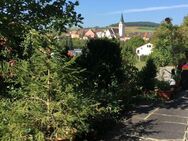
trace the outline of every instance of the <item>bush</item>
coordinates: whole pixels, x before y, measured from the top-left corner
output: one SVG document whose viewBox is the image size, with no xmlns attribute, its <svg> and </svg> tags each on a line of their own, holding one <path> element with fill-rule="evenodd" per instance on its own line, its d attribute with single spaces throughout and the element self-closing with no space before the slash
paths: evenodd
<svg viewBox="0 0 188 141">
<path fill-rule="evenodd" d="M 77 65 L 82 68 L 87 70 L 82 74 L 84 81 L 84 82 L 82 86 L 83 87 L 85 92 L 90 94 L 88 95 L 105 105 L 114 98 L 117 94 L 118 85 L 122 82 L 123 78 L 122 63 L 120 52 L 119 44 L 115 41 L 114 40 L 102 39 L 93 39 L 95 40 L 91 40 L 87 43 L 87 47 L 83 52 L 83 53 L 77 60 Z"/>
<path fill-rule="evenodd" d="M 142 88 L 144 90 L 154 90 L 155 84 L 155 79 L 157 71 L 156 65 L 155 65 L 153 60 L 150 58 L 149 58 L 146 63 L 146 66 L 142 68 L 143 69 L 139 72 L 138 76 L 139 74 L 139 84 Z"/>
<path fill-rule="evenodd" d="M 170 64 L 172 64 L 173 61 L 172 56 L 172 55 L 169 50 L 166 50 L 164 49 L 160 51 L 159 49 L 155 49 L 153 53 L 152 53 L 150 57 L 152 58 L 154 62 L 158 67 L 162 67 L 166 66 Z"/>
<path fill-rule="evenodd" d="M 169 90 L 170 88 L 169 82 L 156 80 L 156 88 L 160 90 Z"/>
</svg>

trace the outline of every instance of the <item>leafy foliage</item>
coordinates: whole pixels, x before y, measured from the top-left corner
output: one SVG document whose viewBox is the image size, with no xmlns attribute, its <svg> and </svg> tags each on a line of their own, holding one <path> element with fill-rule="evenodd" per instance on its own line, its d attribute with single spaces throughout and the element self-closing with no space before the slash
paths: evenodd
<svg viewBox="0 0 188 141">
<path fill-rule="evenodd" d="M 15 63 L 17 59 L 27 59 L 29 56 L 27 52 L 25 55 L 24 51 L 30 49 L 29 45 L 27 49 L 23 46 L 21 44 L 29 30 L 34 28 L 35 29 L 42 32 L 50 31 L 52 30 L 57 32 L 60 31 L 65 31 L 69 27 L 74 25 L 78 25 L 81 21 L 83 19 L 80 14 L 75 13 L 75 7 L 79 4 L 78 1 L 72 2 L 73 1 L 61 0 L 29 0 L 31 1 L 25 0 L 18 1 L 14 0 L 2 0 L 0 3 L 0 81 L 0 87 L 4 88 L 1 90 L 3 95 L 7 95 L 7 87 L 9 87 L 9 84 L 6 79 L 11 79 L 12 73 L 12 67 Z M 32 55 L 32 51 L 28 53 Z"/>
<path fill-rule="evenodd" d="M 185 49 L 183 51 L 188 49 L 188 41 L 187 43 L 188 36 L 187 31 L 188 33 L 188 17 L 187 15 L 184 19 L 183 23 L 180 27 L 179 31 L 181 34 L 181 36 L 180 36 L 182 40 L 183 45 L 182 43 L 182 45 Z"/>
<path fill-rule="evenodd" d="M 121 49 L 122 57 L 123 61 L 126 63 L 133 63 L 133 65 L 136 61 L 136 48 L 141 46 L 146 43 L 145 42 L 141 37 L 139 37 L 135 36 L 137 37 L 132 37 L 131 39 L 125 42 L 121 42 L 121 46 L 122 50 Z"/>
<path fill-rule="evenodd" d="M 118 44 L 116 41 L 112 41 L 107 39 L 97 39 L 95 40 L 91 40 L 87 43 L 87 47 L 80 58 L 78 58 L 78 62 L 80 66 L 87 69 L 87 74 L 85 74 L 86 80 L 87 85 L 98 90 L 107 89 L 108 89 L 108 87 L 112 86 L 114 82 L 120 82 L 121 80 L 121 69 L 122 63 L 121 65 L 120 49 Z"/>
<path fill-rule="evenodd" d="M 154 49 L 154 51 L 151 55 L 151 56 L 153 59 L 156 65 L 162 67 L 162 66 L 166 66 L 173 63 L 171 62 L 173 61 L 172 58 L 173 58 L 171 52 L 170 54 L 170 50 L 167 48 L 165 49 Z"/>
<path fill-rule="evenodd" d="M 76 49 L 82 49 L 86 47 L 87 40 L 80 39 L 74 38 L 72 38 L 63 34 L 59 37 L 60 46 L 61 45 L 62 46 L 66 46 L 67 48 L 67 50 Z"/>
<path fill-rule="evenodd" d="M 20 1 L 11 0 L 9 1 L 2 1 L 1 4 L 0 14 L 1 20 L 0 26 L 2 32 L 3 30 L 3 34 L 10 34 L 16 30 L 17 28 L 17 34 L 19 30 L 20 29 L 25 28 L 25 25 L 28 25 L 35 29 L 45 29 L 50 27 L 51 26 L 56 29 L 64 32 L 67 26 L 77 25 L 79 21 L 80 23 L 82 19 L 82 18 L 80 14 L 78 14 L 74 11 L 76 6 L 79 4 L 78 1 L 73 2 L 65 0 L 60 0 L 62 1 L 56 0 L 47 0 L 33 1 L 35 0 L 27 1 L 26 0 Z"/>
<path fill-rule="evenodd" d="M 139 80 L 140 86 L 141 86 L 143 90 L 154 90 L 155 84 L 155 79 L 157 71 L 157 70 L 156 66 L 154 62 L 150 57 L 147 61 L 146 66 L 142 68 L 142 69 L 139 73 Z"/>
<path fill-rule="evenodd" d="M 25 33 L 27 33 L 29 29 L 34 29 L 42 31 L 50 30 L 52 29 L 56 31 L 64 31 L 69 27 L 74 25 L 78 26 L 82 19 L 83 19 L 79 13 L 78 15 L 75 11 L 75 7 L 79 5 L 78 1 L 72 2 L 73 1 L 61 0 L 29 0 L 31 1 L 25 0 L 18 1 L 14 0 L 12 0 L 6 1 L 4 0 L 0 2 L 0 33 L 5 37 L 8 39 L 8 43 L 12 48 L 14 54 L 19 55 L 19 57 L 22 57 L 23 49 L 21 45 L 20 47 L 20 44 L 23 40 Z"/>
<path fill-rule="evenodd" d="M 76 39 L 72 39 L 73 47 L 74 48 L 85 48 L 87 41 L 82 39 L 78 39 L 74 38 Z"/>
<path fill-rule="evenodd" d="M 182 38 L 183 35 L 179 27 L 173 25 L 170 18 L 166 18 L 164 22 L 158 27 L 152 38 L 152 41 L 155 47 L 154 51 L 152 55 L 152 56 L 154 60 L 158 66 L 163 66 L 171 64 L 175 64 L 175 66 L 180 58 L 181 58 L 184 51 L 184 44 Z"/>
</svg>

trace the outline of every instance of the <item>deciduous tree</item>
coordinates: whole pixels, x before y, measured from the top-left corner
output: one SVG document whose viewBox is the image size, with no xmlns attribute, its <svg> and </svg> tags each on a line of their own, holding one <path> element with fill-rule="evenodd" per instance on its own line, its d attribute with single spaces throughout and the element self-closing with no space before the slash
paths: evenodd
<svg viewBox="0 0 188 141">
<path fill-rule="evenodd" d="M 136 60 L 136 48 L 139 47 L 145 43 L 145 42 L 141 37 L 135 36 L 137 37 L 133 37 L 129 40 L 125 42 L 121 42 L 121 49 L 122 47 L 121 52 L 123 61 L 127 62 L 126 63 L 130 62 L 128 63 L 134 63 Z"/>
<path fill-rule="evenodd" d="M 152 42 L 154 45 L 155 46 L 154 51 L 152 55 L 157 65 L 162 66 L 172 64 L 176 65 L 178 61 L 181 56 L 181 55 L 184 50 L 184 46 L 182 40 L 182 35 L 180 31 L 178 26 L 174 26 L 172 23 L 172 21 L 170 18 L 166 18 L 157 29 L 154 33 L 153 37 L 152 38 Z"/>
<path fill-rule="evenodd" d="M 2 0 L 0 3 L 0 32 L 3 36 L 7 38 L 10 45 L 13 48 L 13 52 L 18 53 L 21 57 L 22 55 L 23 49 L 21 48 L 20 43 L 22 41 L 25 34 L 28 30 L 32 29 L 41 30 L 41 31 L 46 30 L 50 28 L 55 30 L 58 31 L 64 31 L 69 27 L 74 25 L 78 26 L 82 19 L 83 19 L 79 13 L 78 15 L 75 11 L 75 7 L 79 4 L 77 0 L 73 2 L 74 1 L 66 0 L 18 0 Z"/>
</svg>

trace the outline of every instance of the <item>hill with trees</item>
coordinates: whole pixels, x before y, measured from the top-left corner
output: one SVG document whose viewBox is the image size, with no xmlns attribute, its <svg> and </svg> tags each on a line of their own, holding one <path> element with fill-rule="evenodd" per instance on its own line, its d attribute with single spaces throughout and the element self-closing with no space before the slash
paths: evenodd
<svg viewBox="0 0 188 141">
<path fill-rule="evenodd" d="M 127 22 L 126 21 L 125 26 L 131 27 L 129 26 L 135 26 L 148 27 L 158 27 L 160 24 L 152 22 L 148 22 L 141 21 L 137 22 Z M 114 27 L 118 26 L 119 23 L 115 23 L 115 24 L 108 25 L 111 27 L 113 27 L 116 26 Z"/>
</svg>

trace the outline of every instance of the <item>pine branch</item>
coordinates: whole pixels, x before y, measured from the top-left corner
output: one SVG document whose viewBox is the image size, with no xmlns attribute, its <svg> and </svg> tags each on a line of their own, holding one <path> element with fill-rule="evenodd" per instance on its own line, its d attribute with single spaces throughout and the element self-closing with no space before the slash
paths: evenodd
<svg viewBox="0 0 188 141">
<path fill-rule="evenodd" d="M 28 97 L 25 99 L 35 100 L 39 101 L 43 103 L 47 106 L 48 105 L 47 101 L 44 100 L 38 97 Z"/>
</svg>

